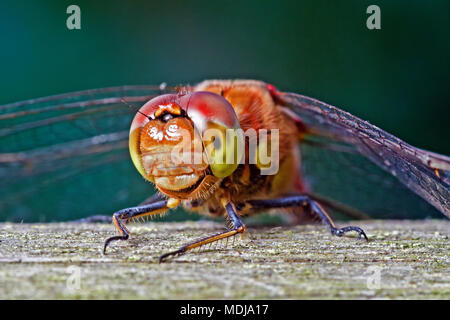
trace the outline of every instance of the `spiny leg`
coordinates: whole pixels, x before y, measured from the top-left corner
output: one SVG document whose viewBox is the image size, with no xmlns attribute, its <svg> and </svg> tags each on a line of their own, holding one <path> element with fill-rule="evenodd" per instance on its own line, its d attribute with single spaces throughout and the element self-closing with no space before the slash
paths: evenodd
<svg viewBox="0 0 450 320">
<path fill-rule="evenodd" d="M 179 255 L 183 254 L 188 251 L 198 247 L 218 241 L 222 239 L 226 239 L 239 233 L 243 233 L 246 229 L 246 228 L 241 219 L 238 215 L 235 207 L 230 201 L 225 206 L 225 208 L 231 223 L 231 227 L 230 230 L 196 240 L 187 244 L 183 246 L 179 249 L 175 251 L 164 254 L 160 257 L 159 262 L 164 262 L 165 259 L 171 256 Z"/>
<path fill-rule="evenodd" d="M 357 231 L 359 240 L 363 236 L 368 242 L 368 239 L 365 233 L 361 228 L 354 226 L 349 226 L 341 228 L 337 228 L 332 220 L 326 212 L 320 205 L 320 204 L 312 199 L 307 195 L 297 195 L 295 196 L 287 196 L 282 198 L 263 200 L 250 200 L 246 202 L 251 206 L 256 209 L 264 209 L 294 207 L 300 206 L 305 207 L 311 212 L 309 213 L 315 214 L 320 217 L 321 221 L 328 226 L 332 234 L 340 237 L 344 234 L 351 231 Z"/>
<path fill-rule="evenodd" d="M 161 200 L 139 206 L 123 209 L 114 213 L 112 219 L 116 227 L 122 235 L 120 236 L 114 236 L 109 238 L 105 241 L 103 253 L 106 254 L 106 249 L 112 241 L 123 240 L 127 240 L 129 237 L 129 232 L 125 226 L 126 222 L 133 218 L 137 218 L 146 216 L 161 213 L 168 209 L 176 207 L 180 201 L 175 199 L 170 199 L 166 200 Z"/>
<path fill-rule="evenodd" d="M 112 216 L 94 215 L 96 216 L 91 216 L 89 217 L 76 220 L 73 222 L 82 223 L 110 223 L 114 220 Z M 153 203 L 157 201 L 164 200 L 164 196 L 160 193 L 156 193 L 142 202 L 139 206 L 142 206 L 148 204 Z"/>
</svg>

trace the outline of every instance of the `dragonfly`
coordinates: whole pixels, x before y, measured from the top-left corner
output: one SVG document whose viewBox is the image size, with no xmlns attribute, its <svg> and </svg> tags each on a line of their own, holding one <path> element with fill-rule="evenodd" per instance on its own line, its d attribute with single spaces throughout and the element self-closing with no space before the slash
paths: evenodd
<svg viewBox="0 0 450 320">
<path fill-rule="evenodd" d="M 268 210 L 281 211 L 287 207 L 298 207 L 311 211 L 338 236 L 352 230 L 365 237 L 364 230 L 354 226 L 337 228 L 328 213 L 358 219 L 371 217 L 382 218 L 427 218 L 450 217 L 450 157 L 414 147 L 373 125 L 336 107 L 303 95 L 279 91 L 275 86 L 260 81 L 248 80 L 207 80 L 196 85 L 170 87 L 165 84 L 154 86 L 125 86 L 94 89 L 29 100 L 0 106 L 0 211 L 13 221 L 29 221 L 44 220 L 51 216 L 58 216 L 61 221 L 115 212 L 115 224 L 122 235 L 108 238 L 105 248 L 113 241 L 127 239 L 129 232 L 123 224 L 132 218 L 151 211 L 158 212 L 175 207 L 181 201 L 175 197 L 167 199 L 168 191 L 162 195 L 135 170 L 132 151 L 130 156 L 130 125 L 136 116 L 151 121 L 156 114 L 139 111 L 143 104 L 162 96 L 182 97 L 205 91 L 212 92 L 230 103 L 233 89 L 243 89 L 242 97 L 253 96 L 245 93 L 255 89 L 290 123 L 294 124 L 299 134 L 282 142 L 299 152 L 284 179 L 294 175 L 302 177 L 285 197 L 274 199 L 249 199 L 229 206 L 225 203 L 222 209 L 229 222 L 227 231 L 192 242 L 162 257 L 184 253 L 188 250 L 244 231 L 245 227 L 240 217 L 240 212 Z M 293 210 L 287 210 L 297 222 L 310 221 Z M 178 117 L 184 110 L 162 112 L 162 116 Z M 195 206 L 193 199 L 189 198 L 188 210 Z M 278 126 L 286 126 L 287 122 L 281 121 Z M 250 101 L 248 106 L 258 102 Z"/>
</svg>

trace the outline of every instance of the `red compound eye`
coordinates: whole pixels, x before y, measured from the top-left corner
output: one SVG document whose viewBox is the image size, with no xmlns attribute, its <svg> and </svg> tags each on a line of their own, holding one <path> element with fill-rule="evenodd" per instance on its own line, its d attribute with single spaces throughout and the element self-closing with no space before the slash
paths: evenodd
<svg viewBox="0 0 450 320">
<path fill-rule="evenodd" d="M 212 122 L 221 125 L 226 128 L 239 128 L 240 126 L 236 115 L 232 106 L 226 99 L 219 95 L 211 92 L 196 92 L 181 98 L 180 103 L 181 107 L 186 110 L 188 115 L 192 119 L 198 131 L 203 132 L 207 127 L 207 123 Z"/>
<path fill-rule="evenodd" d="M 213 175 L 219 178 L 223 178 L 232 174 L 236 169 L 241 161 L 243 154 L 243 147 L 241 143 L 243 141 L 243 137 L 240 131 L 240 125 L 235 112 L 232 106 L 226 99 L 221 96 L 211 92 L 196 92 L 187 97 L 183 97 L 180 101 L 182 107 L 187 109 L 187 114 L 194 124 L 196 129 L 200 134 L 204 143 L 208 157 L 208 162 Z M 242 137 L 239 139 L 227 139 L 227 133 L 234 133 L 236 137 Z"/>
<path fill-rule="evenodd" d="M 174 105 L 179 106 L 186 111 L 188 115 L 194 123 L 197 129 L 202 133 L 207 127 L 206 122 L 213 122 L 221 125 L 227 128 L 239 128 L 239 123 L 236 115 L 230 103 L 226 99 L 219 95 L 211 92 L 196 92 L 182 96 L 175 94 L 168 94 L 159 96 L 152 99 L 142 106 L 134 118 L 130 129 L 130 133 L 139 127 L 144 127 L 146 123 L 160 111 L 160 109 L 171 110 Z"/>
</svg>

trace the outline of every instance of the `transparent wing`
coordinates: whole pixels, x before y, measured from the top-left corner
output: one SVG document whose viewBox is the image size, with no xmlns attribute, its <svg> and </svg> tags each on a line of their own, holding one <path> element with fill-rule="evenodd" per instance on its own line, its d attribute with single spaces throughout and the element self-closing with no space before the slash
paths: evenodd
<svg viewBox="0 0 450 320">
<path fill-rule="evenodd" d="M 308 97 L 292 93 L 279 93 L 276 97 L 285 108 L 286 112 L 296 119 L 307 130 L 309 142 L 302 145 L 303 171 L 313 189 L 350 205 L 356 204 L 368 213 L 374 212 L 377 217 L 435 217 L 436 209 L 450 218 L 450 158 L 445 156 L 416 148 L 371 124 L 337 108 Z"/>
<path fill-rule="evenodd" d="M 175 89 L 158 86 L 124 86 L 83 91 L 36 99 L 0 106 L 0 215 L 2 220 L 19 221 L 34 221 L 45 220 L 56 216 L 62 220 L 70 220 L 96 214 L 110 214 L 119 208 L 134 205 L 142 201 L 153 192 L 152 187 L 142 179 L 134 168 L 128 153 L 128 133 L 130 124 L 139 106 L 153 97 Z"/>
</svg>

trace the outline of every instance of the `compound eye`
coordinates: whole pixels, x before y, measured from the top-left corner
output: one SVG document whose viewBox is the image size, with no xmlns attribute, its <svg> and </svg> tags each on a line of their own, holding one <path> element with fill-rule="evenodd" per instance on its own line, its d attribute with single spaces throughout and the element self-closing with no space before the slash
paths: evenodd
<svg viewBox="0 0 450 320">
<path fill-rule="evenodd" d="M 186 110 L 189 117 L 195 124 L 197 129 L 201 132 L 207 129 L 207 123 L 211 122 L 219 124 L 226 128 L 241 128 L 235 112 L 231 104 L 226 99 L 219 95 L 208 91 L 202 91 L 198 92 L 195 92 L 180 99 L 181 107 Z"/>
<path fill-rule="evenodd" d="M 224 178 L 231 175 L 236 169 L 243 159 L 244 149 L 244 137 L 242 132 L 240 129 L 230 128 L 226 128 L 220 125 L 213 123 L 209 123 L 208 128 L 205 132 L 203 139 L 209 164 L 212 172 L 217 178 Z"/>
<path fill-rule="evenodd" d="M 226 99 L 216 93 L 206 92 L 196 92 L 188 96 L 182 98 L 180 102 L 187 111 L 188 115 L 201 135 L 205 146 L 209 164 L 212 172 L 216 177 L 223 178 L 232 174 L 236 169 L 240 163 L 243 156 L 243 135 L 240 129 L 240 125 L 235 112 L 232 106 Z"/>
</svg>

